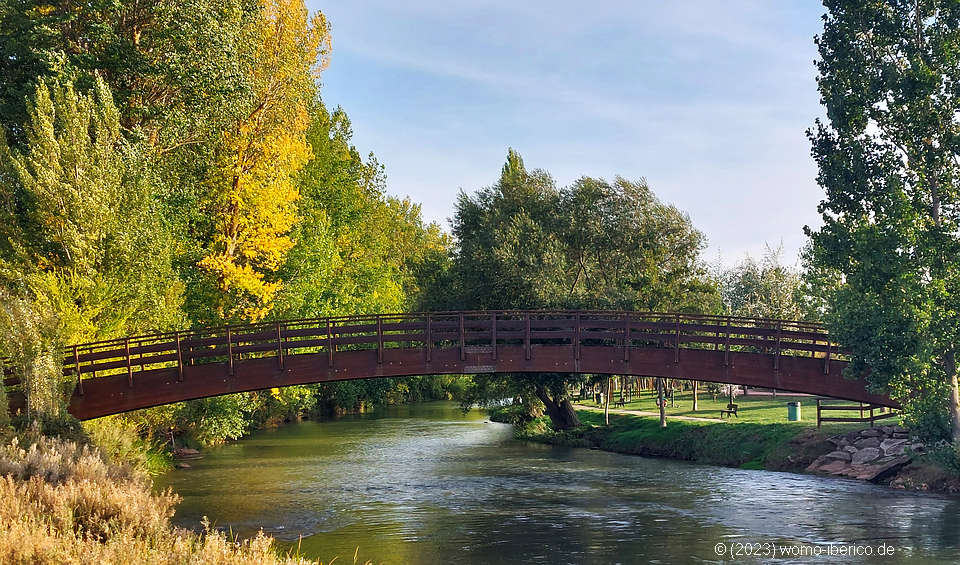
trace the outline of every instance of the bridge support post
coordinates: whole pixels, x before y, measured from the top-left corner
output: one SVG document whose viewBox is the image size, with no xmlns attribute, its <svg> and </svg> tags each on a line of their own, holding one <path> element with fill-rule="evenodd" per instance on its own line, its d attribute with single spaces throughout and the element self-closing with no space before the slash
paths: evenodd
<svg viewBox="0 0 960 565">
<path fill-rule="evenodd" d="M 678 313 L 675 318 L 675 358 L 674 362 L 679 364 L 680 342 L 680 316 Z"/>
<path fill-rule="evenodd" d="M 531 329 L 530 316 L 529 312 L 524 314 L 525 328 L 524 342 L 525 354 L 525 359 L 530 361 L 531 357 Z"/>
<path fill-rule="evenodd" d="M 628 312 L 625 316 L 624 328 L 623 349 L 623 360 L 626 362 L 630 360 L 631 331 L 631 317 Z"/>
<path fill-rule="evenodd" d="M 228 372 L 229 376 L 234 376 L 234 363 L 233 352 L 232 335 L 232 331 L 230 327 L 227 327 L 227 337 L 228 359 Z"/>
<path fill-rule="evenodd" d="M 178 374 L 178 382 L 183 382 L 183 371 L 182 352 L 180 334 L 178 330 L 175 334 L 175 340 L 177 360 Z"/>
<path fill-rule="evenodd" d="M 284 352 L 282 332 L 282 323 L 278 322 L 277 327 L 277 334 L 278 350 L 277 348 L 279 366 L 282 370 L 284 367 Z"/>
<path fill-rule="evenodd" d="M 79 396 L 83 396 L 84 394 L 82 378 L 78 353 L 78 349 L 77 345 L 74 345 L 73 350 L 73 355 L 74 359 L 75 369 L 77 380 L 77 391 Z"/>
<path fill-rule="evenodd" d="M 497 314 L 493 313 L 491 316 L 491 340 L 493 359 L 497 361 Z"/>
<path fill-rule="evenodd" d="M 581 317 L 579 311 L 575 316 L 575 359 L 579 360 L 581 356 Z"/>
<path fill-rule="evenodd" d="M 824 365 L 824 374 L 827 375 L 829 374 L 831 354 L 831 343 L 828 335 L 826 340 L 827 348 Z"/>
<path fill-rule="evenodd" d="M 328 365 L 331 369 L 334 365 L 334 359 L 335 345 L 333 342 L 333 338 L 331 324 L 329 318 L 326 323 L 327 336 L 327 340 L 326 344 L 328 352 Z"/>
<path fill-rule="evenodd" d="M 460 312 L 459 317 L 459 346 L 460 360 L 465 362 L 465 335 L 464 318 L 464 314 Z"/>
<path fill-rule="evenodd" d="M 128 387 L 131 388 L 133 387 L 133 378 L 131 361 L 130 352 L 130 342 L 129 338 L 125 338 L 125 354 L 127 370 L 128 378 Z"/>
<path fill-rule="evenodd" d="M 777 321 L 776 347 L 774 359 L 774 370 L 779 372 L 779 362 L 781 347 L 782 321 Z"/>
<path fill-rule="evenodd" d="M 426 358 L 427 362 L 431 362 L 432 358 L 433 341 L 432 330 L 432 315 L 427 314 L 426 323 Z"/>
<path fill-rule="evenodd" d="M 383 339 L 382 318 L 379 314 L 376 316 L 377 338 L 377 363 L 382 365 L 383 359 Z"/>
<path fill-rule="evenodd" d="M 730 365 L 729 358 L 730 360 L 730 340 L 731 336 L 730 323 L 730 319 L 731 318 L 727 317 L 725 342 L 724 359 L 724 366 L 727 367 Z"/>
</svg>

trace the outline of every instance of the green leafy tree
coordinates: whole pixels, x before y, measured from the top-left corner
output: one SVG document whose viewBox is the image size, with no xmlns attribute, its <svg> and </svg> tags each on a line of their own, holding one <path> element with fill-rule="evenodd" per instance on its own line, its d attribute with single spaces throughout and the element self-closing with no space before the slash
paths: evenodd
<svg viewBox="0 0 960 565">
<path fill-rule="evenodd" d="M 105 82 L 97 81 L 90 95 L 78 94 L 71 84 L 40 83 L 29 106 L 30 121 L 25 125 L 25 147 L 19 150 L 0 145 L 3 170 L 0 187 L 0 257 L 7 266 L 5 279 L 8 287 L 22 287 L 59 319 L 63 343 L 104 338 L 174 325 L 179 319 L 180 285 L 171 267 L 171 238 L 160 214 L 148 149 L 125 140 L 120 131 L 119 115 Z"/>
<path fill-rule="evenodd" d="M 93 87 L 95 75 L 104 77 L 115 96 L 124 128 L 142 131 L 151 145 L 163 151 L 200 143 L 235 118 L 236 100 L 250 94 L 239 56 L 247 40 L 243 32 L 259 14 L 259 0 L 162 0 L 130 1 L 96 0 L 79 5 L 69 1 L 0 0 L 0 89 L 0 124 L 7 130 L 16 146 L 25 140 L 24 124 L 29 120 L 26 104 L 39 80 L 62 79 L 74 81 L 81 92 Z"/>
<path fill-rule="evenodd" d="M 684 213 L 659 201 L 644 181 L 631 182 L 619 177 L 612 183 L 585 177 L 560 190 L 548 173 L 539 170 L 527 171 L 519 154 L 510 149 L 498 183 L 471 196 L 460 193 L 452 228 L 457 243 L 449 276 L 434 281 L 458 290 L 426 294 L 428 307 L 456 309 L 601 308 L 636 310 L 713 310 L 719 299 L 699 257 L 706 240 Z M 536 397 L 544 404 L 554 426 L 563 430 L 579 424 L 566 394 L 567 385 L 578 378 L 568 374 L 538 374 L 534 375 L 477 375 L 464 400 L 468 403 L 485 403 L 509 396 Z"/>
<path fill-rule="evenodd" d="M 827 116 L 827 123 L 818 122 L 809 134 L 819 170 L 818 181 L 827 194 L 820 206 L 824 224 L 821 229 L 807 229 L 813 244 L 807 260 L 818 281 L 825 282 L 825 294 L 830 310 L 826 319 L 834 336 L 853 357 L 848 371 L 856 375 L 868 370 L 872 387 L 890 391 L 908 410 L 908 416 L 925 435 L 960 440 L 960 416 L 956 357 L 960 334 L 960 196 L 958 189 L 960 134 L 960 63 L 960 3 L 939 0 L 864 2 L 849 0 L 825 0 L 824 32 L 816 40 L 820 55 L 818 85 Z"/>
<path fill-rule="evenodd" d="M 720 274 L 720 287 L 726 312 L 732 315 L 749 317 L 794 320 L 807 319 L 809 311 L 804 298 L 803 279 L 798 271 L 782 264 L 782 247 L 774 249 L 768 246 L 760 262 L 748 256 L 734 267 L 723 270 Z"/>
</svg>

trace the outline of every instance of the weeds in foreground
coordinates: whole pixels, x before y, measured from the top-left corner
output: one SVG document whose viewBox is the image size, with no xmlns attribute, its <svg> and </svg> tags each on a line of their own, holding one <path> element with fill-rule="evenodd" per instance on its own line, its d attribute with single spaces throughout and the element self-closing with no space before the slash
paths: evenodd
<svg viewBox="0 0 960 565">
<path fill-rule="evenodd" d="M 236 540 L 209 528 L 199 534 L 171 526 L 170 521 L 180 497 L 170 491 L 154 494 L 148 476 L 133 466 L 109 464 L 98 450 L 76 442 L 39 436 L 26 447 L 15 438 L 0 446 L 0 543 L 0 563 L 22 564 L 143 564 L 278 565 L 318 563 L 295 555 L 279 556 L 272 538 L 261 533 L 249 540 Z"/>
</svg>

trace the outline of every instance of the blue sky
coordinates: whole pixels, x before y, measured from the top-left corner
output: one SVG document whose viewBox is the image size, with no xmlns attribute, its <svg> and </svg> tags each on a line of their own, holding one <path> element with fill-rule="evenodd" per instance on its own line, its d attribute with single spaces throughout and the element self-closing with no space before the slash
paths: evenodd
<svg viewBox="0 0 960 565">
<path fill-rule="evenodd" d="M 804 242 L 803 225 L 820 225 L 816 207 L 822 196 L 804 132 L 821 113 L 815 81 L 813 36 L 820 31 L 822 7 L 813 1 L 774 0 L 647 2 L 597 2 L 460 0 L 427 1 L 345 0 L 307 3 L 310 10 L 321 9 L 332 23 L 332 62 L 322 78 L 322 93 L 329 106 L 342 105 L 353 121 L 355 143 L 362 152 L 373 151 L 386 166 L 389 192 L 422 202 L 424 217 L 447 227 L 459 189 L 470 191 L 495 183 L 509 146 L 520 151 L 528 167 L 545 168 L 564 186 L 580 176 L 646 178 L 659 197 L 687 211 L 711 243 L 705 258 L 732 264 L 748 253 L 758 257 L 766 245 L 783 243 L 785 259 L 792 264 Z"/>
</svg>

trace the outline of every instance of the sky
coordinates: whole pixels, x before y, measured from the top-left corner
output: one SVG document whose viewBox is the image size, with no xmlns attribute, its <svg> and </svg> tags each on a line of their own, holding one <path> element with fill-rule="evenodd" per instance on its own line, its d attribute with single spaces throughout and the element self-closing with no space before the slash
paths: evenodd
<svg viewBox="0 0 960 565">
<path fill-rule="evenodd" d="M 659 198 L 686 211 L 710 242 L 704 259 L 732 265 L 748 254 L 759 258 L 767 246 L 783 246 L 783 261 L 793 265 L 805 241 L 803 225 L 819 226 L 818 204 L 822 198 L 805 132 L 822 113 L 816 89 L 813 36 L 821 31 L 823 7 L 811 0 L 621 1 L 381 0 L 307 0 L 310 10 L 322 10 L 332 25 L 333 48 L 329 67 L 322 76 L 322 96 L 329 107 L 342 106 L 352 119 L 355 146 L 364 154 L 372 150 L 386 167 L 389 192 L 422 203 L 424 218 L 448 228 L 457 192 L 476 190 L 496 182 L 509 147 L 519 150 L 528 168 L 547 169 L 562 187 L 582 176 L 645 178 Z"/>
</svg>

